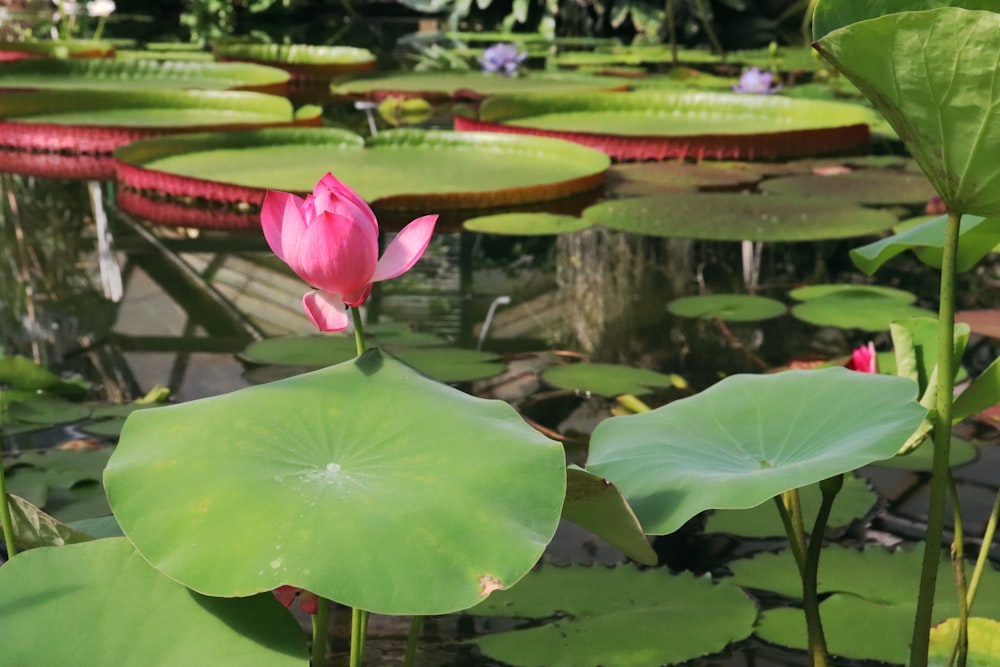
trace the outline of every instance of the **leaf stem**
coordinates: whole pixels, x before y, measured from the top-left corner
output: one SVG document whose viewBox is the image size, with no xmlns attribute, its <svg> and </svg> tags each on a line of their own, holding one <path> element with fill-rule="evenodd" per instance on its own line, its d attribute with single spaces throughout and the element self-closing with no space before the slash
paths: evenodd
<svg viewBox="0 0 1000 667">
<path fill-rule="evenodd" d="M 319 597 L 317 601 L 317 609 L 316 613 L 312 615 L 312 644 L 311 667 L 324 667 L 326 663 L 326 655 L 328 624 L 329 602 L 326 598 Z"/>
<path fill-rule="evenodd" d="M 811 663 L 813 667 L 826 667 L 829 663 L 829 657 L 819 609 L 818 582 L 818 570 L 826 529 L 834 502 L 844 483 L 844 475 L 840 474 L 820 482 L 822 500 L 810 534 L 805 563 L 802 575 L 803 593 L 803 606 L 806 619 Z"/>
<path fill-rule="evenodd" d="M 8 554 L 8 558 L 12 559 L 17 554 L 13 524 L 10 511 L 9 500 L 6 490 L 5 481 L 5 472 L 2 459 L 2 448 L 0 448 L 0 526 L 2 526 L 2 535 Z M 3 397 L 3 392 L 0 388 L 0 415 L 2 415 Z M 0 416 L 0 424 L 2 424 L 2 416 Z"/>
<path fill-rule="evenodd" d="M 366 346 L 364 338 L 364 329 L 360 309 L 357 307 L 350 307 L 353 319 L 356 347 L 358 356 L 362 355 L 366 350 Z"/>
<path fill-rule="evenodd" d="M 948 662 L 949 666 L 965 667 L 967 661 L 968 647 L 968 627 L 969 611 L 967 599 L 967 586 L 964 557 L 964 529 L 956 484 L 949 470 L 948 481 L 948 489 L 952 504 L 955 529 L 950 552 L 956 588 L 957 596 L 959 626 L 956 635 L 956 640 Z"/>
<path fill-rule="evenodd" d="M 417 647 L 423 625 L 424 617 L 420 615 L 417 615 L 412 617 L 408 635 L 405 656 L 404 667 L 414 667 Z"/>
<path fill-rule="evenodd" d="M 352 627 L 350 653 L 350 667 L 361 667 L 363 664 L 363 660 L 365 637 L 368 619 L 368 612 L 358 608 L 352 608 Z"/>
<path fill-rule="evenodd" d="M 806 552 L 806 543 L 804 525 L 802 520 L 800 499 L 797 488 L 783 493 L 779 496 L 774 497 L 789 540 L 789 544 L 801 576 L 804 575 Z"/>
<path fill-rule="evenodd" d="M 932 418 L 934 451 L 925 549 L 910 654 L 910 667 L 923 667 L 928 664 L 930 632 L 938 567 L 940 557 L 949 471 L 954 376 L 953 363 L 954 314 L 955 310 L 954 293 L 956 262 L 961 216 L 958 212 L 950 211 L 947 218 L 941 272 L 940 299 L 938 323 L 937 380 L 936 412 Z"/>
<path fill-rule="evenodd" d="M 971 612 L 979 583 L 987 562 L 989 551 L 995 535 L 998 522 L 998 515 L 1000 515 L 1000 491 L 998 491 L 987 525 L 982 541 L 976 563 L 969 584 L 967 594 L 967 609 Z"/>
</svg>

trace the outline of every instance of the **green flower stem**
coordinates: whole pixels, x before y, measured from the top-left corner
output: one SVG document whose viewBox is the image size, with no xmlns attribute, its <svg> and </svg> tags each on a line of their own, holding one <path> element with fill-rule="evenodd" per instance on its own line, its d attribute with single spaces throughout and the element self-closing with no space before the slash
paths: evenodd
<svg viewBox="0 0 1000 667">
<path fill-rule="evenodd" d="M 328 623 L 329 601 L 323 597 L 319 597 L 317 601 L 317 611 L 312 617 L 312 646 L 311 667 L 324 667 L 326 663 L 326 655 Z"/>
<path fill-rule="evenodd" d="M 806 542 L 799 495 L 797 489 L 793 489 L 775 497 L 776 504 L 787 534 L 792 552 L 801 576 L 804 575 L 806 552 Z"/>
<path fill-rule="evenodd" d="M 965 667 L 967 662 L 968 646 L 968 627 L 969 611 L 967 601 L 967 584 L 965 571 L 964 548 L 964 529 L 956 484 L 949 470 L 948 481 L 948 489 L 952 504 L 955 529 L 951 549 L 951 558 L 955 581 L 959 614 L 959 625 L 955 643 L 948 662 L 949 666 Z"/>
<path fill-rule="evenodd" d="M 5 473 L 2 460 L 2 451 L 0 451 L 0 526 L 2 526 L 2 536 L 8 552 L 8 557 L 12 559 L 16 555 L 17 551 L 14 538 L 13 524 L 10 511 L 9 500 L 6 490 L 5 481 Z M 2 406 L 2 390 L 0 390 L 0 406 Z"/>
<path fill-rule="evenodd" d="M 414 667 L 416 655 L 416 651 L 423 624 L 424 616 L 417 615 L 412 617 L 408 635 L 405 656 L 404 667 Z"/>
<path fill-rule="evenodd" d="M 955 310 L 954 295 L 957 251 L 960 227 L 961 213 L 950 211 L 947 219 L 941 271 L 937 361 L 938 376 L 936 403 L 936 412 L 932 417 L 934 452 L 925 548 L 911 647 L 909 664 L 913 667 L 922 667 L 928 665 L 930 632 L 938 566 L 940 557 L 949 471 L 954 376 L 953 363 L 954 314 Z"/>
<path fill-rule="evenodd" d="M 996 497 L 994 503 L 980 548 L 976 563 L 968 586 L 967 595 L 967 609 L 971 612 L 980 580 L 988 559 L 989 550 L 994 538 L 1000 513 L 1000 491 Z"/>
<path fill-rule="evenodd" d="M 364 353 L 366 349 L 364 338 L 364 331 L 362 319 L 359 307 L 352 307 L 351 310 L 354 326 L 356 347 L 358 356 Z"/>
<path fill-rule="evenodd" d="M 350 656 L 350 667 L 360 667 L 363 665 L 365 637 L 368 619 L 368 612 L 357 608 L 352 608 L 352 626 Z"/>
</svg>

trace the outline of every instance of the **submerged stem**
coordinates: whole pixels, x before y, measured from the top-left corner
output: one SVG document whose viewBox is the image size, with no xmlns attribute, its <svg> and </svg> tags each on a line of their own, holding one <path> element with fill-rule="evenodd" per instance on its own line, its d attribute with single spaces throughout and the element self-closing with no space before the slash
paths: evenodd
<svg viewBox="0 0 1000 667">
<path fill-rule="evenodd" d="M 352 314 L 355 336 L 356 347 L 358 356 L 364 353 L 366 349 L 366 345 L 364 339 L 364 332 L 363 323 L 359 307 L 351 307 L 350 309 Z"/>
<path fill-rule="evenodd" d="M 936 412 L 932 417 L 934 452 L 925 548 L 911 646 L 910 667 L 922 667 L 927 665 L 929 657 L 929 642 L 938 566 L 940 557 L 949 471 L 954 375 L 953 369 L 954 301 L 955 268 L 961 219 L 961 213 L 949 212 L 946 226 L 941 273 L 940 301 L 938 322 L 937 379 Z"/>
<path fill-rule="evenodd" d="M 317 609 L 316 613 L 312 615 L 312 644 L 311 667 L 324 667 L 326 663 L 326 656 L 329 606 L 329 601 L 323 597 L 319 597 L 317 601 Z"/>
<path fill-rule="evenodd" d="M 419 615 L 412 617 L 408 636 L 405 656 L 404 667 L 414 667 L 417 647 L 423 623 L 424 617 Z"/>
</svg>

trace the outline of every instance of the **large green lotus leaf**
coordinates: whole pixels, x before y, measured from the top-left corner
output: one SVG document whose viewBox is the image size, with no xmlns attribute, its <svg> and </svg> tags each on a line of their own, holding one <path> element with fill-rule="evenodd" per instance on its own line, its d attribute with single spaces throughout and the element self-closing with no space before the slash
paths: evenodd
<svg viewBox="0 0 1000 667">
<path fill-rule="evenodd" d="M 870 548 L 863 551 L 841 547 L 823 549 L 820 557 L 818 590 L 821 594 L 832 593 L 819 605 L 830 652 L 846 658 L 874 660 L 898 664 L 907 663 L 908 639 L 912 629 L 923 549 L 890 551 Z M 801 597 L 801 584 L 792 555 L 788 551 L 777 554 L 761 554 L 749 560 L 733 561 L 729 565 L 734 574 L 733 583 L 746 587 L 773 591 L 793 597 Z M 764 612 L 755 634 L 767 641 L 805 650 L 807 638 L 804 618 L 799 608 L 780 608 Z M 953 575 L 949 558 L 944 556 L 939 567 L 933 616 L 936 623 L 957 615 Z M 1000 613 L 1000 574 L 988 567 L 982 577 L 973 612 L 976 616 L 997 617 Z"/>
<path fill-rule="evenodd" d="M 619 549 L 634 561 L 647 565 L 656 565 L 659 558 L 650 545 L 631 509 L 616 487 L 605 479 L 588 472 L 574 465 L 567 467 L 567 488 L 562 517 L 592 532 Z"/>
<path fill-rule="evenodd" d="M 660 373 L 651 369 L 604 363 L 576 363 L 550 367 L 544 370 L 541 376 L 544 381 L 558 388 L 576 391 L 594 393 L 602 396 L 613 397 L 624 394 L 645 395 L 659 388 L 687 386 L 685 382 L 679 375 Z"/>
<path fill-rule="evenodd" d="M 952 418 L 957 422 L 1000 403 L 1000 357 L 997 357 L 957 397 L 954 404 Z"/>
<path fill-rule="evenodd" d="M 27 59 L 16 62 L 3 64 L 0 90 L 69 89 L 77 90 L 114 89 L 123 90 L 214 89 L 255 89 L 263 92 L 272 89 L 276 92 L 288 82 L 289 74 L 281 69 L 246 63 L 217 63 L 211 62 L 142 60 L 136 61 L 121 61 L 105 59 L 68 60 L 54 59 Z"/>
<path fill-rule="evenodd" d="M 648 534 L 668 534 L 678 529 L 690 518 L 707 509 L 742 509 L 754 507 L 789 489 L 802 487 L 893 455 L 920 423 L 927 411 L 915 401 L 916 384 L 903 378 L 859 373 L 840 368 L 807 371 L 791 371 L 770 375 L 736 375 L 725 379 L 701 393 L 637 415 L 610 418 L 598 424 L 591 437 L 587 469 L 608 479 L 621 489 Z"/>
<path fill-rule="evenodd" d="M 1000 663 L 1000 622 L 992 619 L 973 617 L 968 619 L 968 651 L 966 667 L 994 667 Z M 958 633 L 960 619 L 952 618 L 932 628 L 930 644 L 930 667 L 947 667 L 952 664 L 951 657 Z"/>
<path fill-rule="evenodd" d="M 409 209 L 472 208 L 561 197 L 598 187 L 610 162 L 605 154 L 575 144 L 541 137 L 401 129 L 383 132 L 366 140 L 343 130 L 320 128 L 305 130 L 266 130 L 239 133 L 227 132 L 169 137 L 133 143 L 115 152 L 120 161 L 149 172 L 250 188 L 262 199 L 266 188 L 308 194 L 322 175 L 330 170 L 378 209 Z"/>
<path fill-rule="evenodd" d="M 936 313 L 909 304 L 899 299 L 861 290 L 846 290 L 838 293 L 812 299 L 792 307 L 791 312 L 794 317 L 817 326 L 827 326 L 848 329 L 859 329 L 872 332 L 889 330 L 891 323 L 898 320 L 917 317 L 936 317 Z"/>
<path fill-rule="evenodd" d="M 659 568 L 640 570 L 626 565 L 612 568 L 574 566 L 567 568 L 546 567 L 526 577 L 516 587 L 491 597 L 487 602 L 470 611 L 477 614 L 543 618 L 564 614 L 560 619 L 537 627 L 483 636 L 473 640 L 485 655 L 508 664 L 529 667 L 644 667 L 673 664 L 721 651 L 729 644 L 749 636 L 758 613 L 754 604 L 740 589 L 689 574 L 672 575 Z"/>
<path fill-rule="evenodd" d="M 820 39 L 832 31 L 860 21 L 877 18 L 889 14 L 901 12 L 920 11 L 945 7 L 960 7 L 971 10 L 981 10 L 994 11 L 998 8 L 993 0 L 867 0 L 863 3 L 852 0 L 823 0 L 816 5 L 812 20 L 813 38 Z"/>
<path fill-rule="evenodd" d="M 759 189 L 765 192 L 779 194 L 834 197 L 849 202 L 868 205 L 897 205 L 924 204 L 935 195 L 935 190 L 923 175 L 901 171 L 866 169 L 845 174 L 831 175 L 812 174 L 789 176 L 766 180 L 759 184 Z"/>
<path fill-rule="evenodd" d="M 200 665 L 252 667 L 304 667 L 309 663 L 299 623 L 269 593 L 242 599 L 219 599 L 198 595 L 150 567 L 125 539 L 117 538 L 32 550 L 18 555 L 0 568 L 0 636 L 4 664 L 55 667 L 63 665 L 158 665 L 169 667 Z"/>
<path fill-rule="evenodd" d="M 477 217 L 466 220 L 462 225 L 467 231 L 492 234 L 525 236 L 556 235 L 575 232 L 590 227 L 591 223 L 575 216 L 538 212 L 525 212 L 521 213 L 508 213 Z"/>
<path fill-rule="evenodd" d="M 674 300 L 667 304 L 667 310 L 673 314 L 684 317 L 719 319 L 726 321 L 757 321 L 777 317 L 785 313 L 787 309 L 784 304 L 776 300 L 756 295 L 736 294 L 716 294 L 686 297 Z"/>
<path fill-rule="evenodd" d="M 733 193 L 677 193 L 606 201 L 587 208 L 583 213 L 584 219 L 611 229 L 655 236 L 701 239 L 705 240 L 802 241 L 843 238 L 868 235 L 890 228 L 897 220 L 888 212 L 864 208 L 838 199 L 776 195 L 764 196 Z"/>
<path fill-rule="evenodd" d="M 901 223 L 896 234 L 850 251 L 851 258 L 855 265 L 866 274 L 871 275 L 886 262 L 906 250 L 913 250 L 921 261 L 936 268 L 941 266 L 947 216 L 917 218 L 911 224 Z M 987 255 L 1000 249 L 1000 217 L 985 218 L 971 215 L 963 215 L 960 224 L 960 235 L 956 266 L 958 272 L 968 271 Z"/>
<path fill-rule="evenodd" d="M 94 539 L 89 535 L 60 522 L 53 517 L 40 510 L 37 506 L 16 495 L 8 495 L 9 505 L 13 528 L 15 544 L 20 551 L 46 546 L 57 546 L 88 541 Z"/>
<path fill-rule="evenodd" d="M 746 538 L 765 538 L 786 537 L 786 531 L 774 502 L 769 500 L 753 508 L 741 510 L 722 510 L 714 512 L 708 517 L 704 532 L 726 533 Z M 841 529 L 865 516 L 878 502 L 878 497 L 863 479 L 847 475 L 842 490 L 837 494 L 828 523 L 828 529 Z M 803 511 L 803 515 L 807 531 L 811 530 L 822 501 L 822 496 L 818 483 L 799 489 Z"/>
<path fill-rule="evenodd" d="M 8 93 L 0 96 L 0 120 L 14 121 L 20 124 L 50 124 L 72 126 L 131 128 L 167 128 L 228 126 L 235 127 L 292 122 L 293 108 L 287 99 L 273 95 L 239 91 L 179 90 L 152 90 L 52 90 L 20 93 Z"/>
<path fill-rule="evenodd" d="M 189 587 L 210 595 L 242 596 L 289 584 L 354 607 L 389 614 L 438 614 L 470 607 L 490 592 L 513 584 L 531 568 L 556 530 L 564 497 L 566 475 L 562 446 L 539 435 L 506 403 L 475 398 L 429 379 L 374 349 L 360 359 L 289 379 L 176 406 L 136 412 L 130 417 L 104 476 L 108 497 L 122 530 L 152 565 Z"/>
<path fill-rule="evenodd" d="M 949 211 L 986 216 L 1000 214 L 1000 174 L 995 157 L 1000 149 L 1000 89 L 995 85 L 999 54 L 994 38 L 1000 29 L 1000 15 L 991 11 L 972 11 L 951 6 L 927 11 L 897 13 L 855 23 L 829 33 L 815 44 L 822 54 L 857 85 L 887 119 L 935 187 Z"/>
<path fill-rule="evenodd" d="M 469 91 L 477 95 L 537 93 L 585 94 L 589 92 L 617 90 L 624 90 L 627 86 L 624 80 L 581 73 L 553 72 L 532 72 L 524 76 L 514 77 L 487 74 L 477 71 L 439 71 L 435 72 L 394 72 L 356 78 L 333 85 L 333 92 L 344 95 L 363 96 L 374 94 L 400 94 L 442 96 L 452 96 L 461 91 Z"/>
<path fill-rule="evenodd" d="M 700 190 L 735 190 L 752 187 L 762 178 L 762 174 L 749 163 L 693 163 L 671 162 L 622 163 L 613 165 L 606 174 L 606 190 L 616 196 L 639 196 Z"/>
</svg>

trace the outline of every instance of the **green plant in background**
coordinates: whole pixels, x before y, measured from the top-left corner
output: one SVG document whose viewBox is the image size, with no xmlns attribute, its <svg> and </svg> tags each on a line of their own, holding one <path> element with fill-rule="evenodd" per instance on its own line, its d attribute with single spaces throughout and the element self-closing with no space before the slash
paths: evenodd
<svg viewBox="0 0 1000 667">
<path fill-rule="evenodd" d="M 858 3 L 847 0 L 819 0 L 812 22 L 816 48 L 857 86 L 885 116 L 932 183 L 948 210 L 940 243 L 941 284 L 931 421 L 933 432 L 934 463 L 926 541 L 911 647 L 910 665 L 928 665 L 931 621 L 946 500 L 953 486 L 948 465 L 952 423 L 970 408 L 989 405 L 1000 397 L 995 361 L 967 390 L 969 398 L 953 400 L 956 359 L 954 344 L 954 287 L 963 229 L 968 230 L 963 215 L 984 216 L 978 226 L 994 230 L 1000 223 L 1000 177 L 995 166 L 1000 144 L 995 39 L 1000 23 L 995 4 L 981 0 L 956 1 L 940 0 Z M 959 607 L 955 648 L 949 661 L 965 664 L 968 647 L 967 622 L 975 591 L 974 584 L 967 587 L 963 568 L 961 518 L 957 496 L 951 493 L 957 528 L 953 548 Z M 982 556 L 976 567 L 981 568 L 986 561 Z"/>
</svg>

